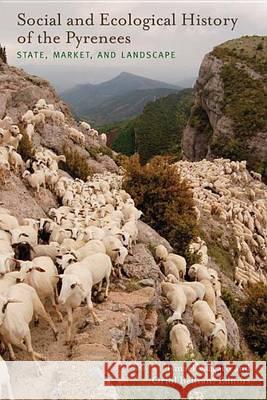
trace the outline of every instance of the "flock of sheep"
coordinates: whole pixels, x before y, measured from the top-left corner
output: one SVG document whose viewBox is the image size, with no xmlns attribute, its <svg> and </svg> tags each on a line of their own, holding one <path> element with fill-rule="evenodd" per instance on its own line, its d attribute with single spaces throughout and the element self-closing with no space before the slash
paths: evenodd
<svg viewBox="0 0 267 400">
<path fill-rule="evenodd" d="M 17 149 L 22 136 L 10 117 L 5 117 L 0 123 L 0 167 L 12 169 L 17 173 L 22 170 L 22 175 L 34 191 L 39 192 L 41 187 L 48 188 L 58 199 L 62 206 L 50 209 L 47 218 L 38 219 L 26 218 L 21 222 L 5 208 L 0 208 L 0 341 L 9 352 L 11 360 L 15 359 L 13 346 L 28 352 L 33 360 L 44 359 L 43 355 L 36 352 L 32 347 L 30 322 L 40 317 L 48 322 L 57 340 L 58 331 L 54 321 L 46 308 L 46 302 L 50 303 L 59 322 L 63 320 L 62 311 L 66 310 L 68 322 L 66 341 L 71 342 L 73 333 L 73 312 L 85 301 L 96 325 L 100 322 L 94 310 L 92 296 L 97 292 L 104 299 L 108 297 L 111 279 L 122 279 L 125 259 L 132 252 L 138 237 L 138 221 L 143 213 L 135 207 L 133 199 L 122 188 L 123 175 L 106 172 L 89 177 L 86 182 L 61 175 L 57 162 L 65 161 L 65 157 L 45 148 L 36 148 L 34 156 L 24 164 Z M 194 189 L 196 208 L 200 214 L 203 208 L 224 222 L 230 222 L 235 229 L 237 242 L 239 246 L 239 261 L 243 267 L 238 264 L 236 278 L 244 285 L 248 263 L 253 273 L 246 279 L 258 281 L 266 258 L 266 203 L 266 192 L 262 191 L 260 182 L 253 190 L 248 186 L 252 176 L 246 171 L 244 163 L 232 163 L 227 160 L 215 160 L 214 167 L 203 162 L 202 177 L 196 175 L 194 164 L 182 162 L 178 163 L 184 177 L 190 180 Z M 162 244 L 155 248 L 155 258 L 160 264 L 164 274 L 161 284 L 162 293 L 166 298 L 173 313 L 167 321 L 171 326 L 170 338 L 172 352 L 174 359 L 193 358 L 195 353 L 189 331 L 182 319 L 186 308 L 192 309 L 193 320 L 206 339 L 212 354 L 223 354 L 227 348 L 227 330 L 222 315 L 217 313 L 217 300 L 221 295 L 221 286 L 217 271 L 209 267 L 208 248 L 199 237 L 190 247 L 190 251 L 197 254 L 200 262 L 187 267 L 185 258 L 169 252 Z M 29 110 L 22 116 L 26 134 L 33 140 L 35 126 L 50 119 L 66 128 L 64 114 L 40 98 L 33 111 Z M 69 137 L 76 143 L 84 146 L 86 134 L 97 139 L 98 133 L 86 123 L 80 123 L 80 130 L 68 126 Z M 229 175 L 238 182 L 247 179 L 246 196 L 254 201 L 249 206 L 228 186 Z M 100 137 L 100 142 L 105 146 L 106 138 Z M 255 259 L 253 263 L 248 257 Z M 253 245 L 253 251 L 248 247 Z"/>
<path fill-rule="evenodd" d="M 248 171 L 246 167 L 246 161 L 236 162 L 225 159 L 217 159 L 212 161 L 204 160 L 192 163 L 185 161 L 180 161 L 176 164 L 184 179 L 188 181 L 192 187 L 198 216 L 208 225 L 208 229 L 215 239 L 219 246 L 223 248 L 232 257 L 235 268 L 235 280 L 241 289 L 252 283 L 267 283 L 267 194 L 266 187 L 261 181 L 261 175 L 252 171 Z"/>
<path fill-rule="evenodd" d="M 173 358 L 182 360 L 186 358 L 191 358 L 196 356 L 196 352 L 194 348 L 188 327 L 182 322 L 183 314 L 187 308 L 191 309 L 194 324 L 199 327 L 201 333 L 206 340 L 208 349 L 214 354 L 221 355 L 226 352 L 228 340 L 227 329 L 221 313 L 217 313 L 217 300 L 221 295 L 221 284 L 217 271 L 208 266 L 208 253 L 206 244 L 199 238 L 195 242 L 191 243 L 190 248 L 191 252 L 198 255 L 200 259 L 200 263 L 191 265 L 187 272 L 186 260 L 182 257 L 172 253 L 168 253 L 167 249 L 162 245 L 157 246 L 155 251 L 156 259 L 160 261 L 165 277 L 161 284 L 162 292 L 167 299 L 173 314 L 167 319 L 167 323 L 171 325 L 170 338 L 172 354 Z M 184 280 L 187 275 L 191 281 Z"/>
<path fill-rule="evenodd" d="M 70 126 L 66 123 L 64 113 L 55 109 L 54 104 L 47 104 L 44 99 L 40 99 L 35 105 L 33 110 L 28 110 L 21 118 L 21 126 L 25 135 L 27 135 L 30 141 L 32 141 L 36 130 L 42 128 L 46 122 L 60 126 L 68 138 L 72 140 L 76 144 L 84 147 L 86 144 L 86 138 L 94 139 L 101 146 L 107 146 L 107 137 L 105 133 L 99 134 L 97 130 L 91 128 L 89 124 L 85 122 L 80 122 L 79 127 L 80 130 Z M 0 165 L 2 165 L 8 169 L 12 168 L 16 173 L 25 171 L 25 165 L 20 154 L 17 151 L 20 142 L 23 136 L 18 126 L 14 124 L 12 118 L 6 115 L 0 122 Z M 40 185 L 45 186 L 45 182 L 40 175 L 37 180 L 41 181 Z M 31 181 L 32 180 L 26 172 L 24 177 Z M 61 160 L 66 161 L 62 155 L 57 161 Z M 54 171 L 53 167 L 51 166 L 50 170 Z"/>
</svg>

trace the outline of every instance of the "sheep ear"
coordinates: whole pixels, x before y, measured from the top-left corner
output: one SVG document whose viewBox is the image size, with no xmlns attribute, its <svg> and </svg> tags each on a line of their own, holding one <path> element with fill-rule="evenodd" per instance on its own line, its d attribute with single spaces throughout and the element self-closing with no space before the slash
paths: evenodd
<svg viewBox="0 0 267 400">
<path fill-rule="evenodd" d="M 222 329 L 221 328 L 218 332 L 218 333 L 221 332 L 225 335 L 226 335 L 226 332 Z"/>
<path fill-rule="evenodd" d="M 25 236 L 23 237 L 28 237 L 29 239 L 29 235 L 25 233 L 22 233 L 18 236 L 20 237 Z"/>
<path fill-rule="evenodd" d="M 45 269 L 44 269 L 40 267 L 34 267 L 33 269 L 39 272 L 46 272 Z"/>
<path fill-rule="evenodd" d="M 211 321 L 209 321 L 211 324 L 215 326 L 217 324 L 215 322 Z"/>
<path fill-rule="evenodd" d="M 21 303 L 23 302 L 13 299 L 8 299 L 6 303 L 3 305 L 2 310 L 3 315 L 6 311 L 8 304 L 17 303 Z"/>
</svg>

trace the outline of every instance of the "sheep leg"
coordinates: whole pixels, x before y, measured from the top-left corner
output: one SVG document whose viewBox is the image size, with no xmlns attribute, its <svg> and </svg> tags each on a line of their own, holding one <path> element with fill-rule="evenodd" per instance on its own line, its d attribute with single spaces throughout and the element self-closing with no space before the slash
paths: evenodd
<svg viewBox="0 0 267 400">
<path fill-rule="evenodd" d="M 101 292 L 102 288 L 103 281 L 102 279 L 99 283 L 98 290 L 98 292 Z"/>
<path fill-rule="evenodd" d="M 95 325 L 99 325 L 101 321 L 98 318 L 95 312 L 94 313 L 93 304 L 91 298 L 91 290 L 90 292 L 86 298 L 86 300 L 89 311 L 93 318 Z"/>
<path fill-rule="evenodd" d="M 55 310 L 56 313 L 58 317 L 59 322 L 62 322 L 63 321 L 63 317 L 60 311 L 59 312 L 59 307 L 54 296 L 52 296 L 51 299 L 52 305 Z"/>
<path fill-rule="evenodd" d="M 36 313 L 34 316 L 34 325 L 37 326 L 39 325 L 39 317 Z"/>
<path fill-rule="evenodd" d="M 38 296 L 35 296 L 34 301 L 34 312 L 44 319 L 50 326 L 53 331 L 53 332 L 57 341 L 58 333 L 58 332 L 51 318 L 47 312 L 46 311 Z"/>
<path fill-rule="evenodd" d="M 26 334 L 25 338 L 24 338 L 26 345 L 28 353 L 30 354 L 33 361 L 36 361 L 37 359 L 41 360 L 45 360 L 46 358 L 42 355 L 41 354 L 34 351 L 32 346 L 31 335 L 29 330 Z"/>
<path fill-rule="evenodd" d="M 123 265 L 119 264 L 118 263 L 117 268 L 119 279 L 123 279 L 122 272 L 121 273 L 122 267 L 122 266 Z"/>
<path fill-rule="evenodd" d="M 106 278 L 106 283 L 105 298 L 109 297 L 108 296 L 109 289 L 110 283 L 110 276 L 108 275 L 106 275 L 105 280 Z"/>
<path fill-rule="evenodd" d="M 58 303 L 58 297 L 59 297 L 57 285 L 55 285 L 54 289 L 55 301 L 57 305 Z"/>
<path fill-rule="evenodd" d="M 16 358 L 12 345 L 9 343 L 7 343 L 8 350 L 10 355 L 10 359 L 13 361 L 17 360 L 16 359 Z"/>
<path fill-rule="evenodd" d="M 73 319 L 73 312 L 71 307 L 68 307 L 67 310 L 68 323 L 67 334 L 67 340 L 66 342 L 67 344 L 71 342 L 72 331 Z"/>
</svg>

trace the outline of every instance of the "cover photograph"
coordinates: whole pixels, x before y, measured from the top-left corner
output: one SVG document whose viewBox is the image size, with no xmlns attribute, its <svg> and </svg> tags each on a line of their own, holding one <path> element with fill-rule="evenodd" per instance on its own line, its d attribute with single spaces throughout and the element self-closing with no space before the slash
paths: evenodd
<svg viewBox="0 0 267 400">
<path fill-rule="evenodd" d="M 267 320 L 267 0 L 0 0 L 0 400 L 75 400 L 266 399 Z"/>
</svg>

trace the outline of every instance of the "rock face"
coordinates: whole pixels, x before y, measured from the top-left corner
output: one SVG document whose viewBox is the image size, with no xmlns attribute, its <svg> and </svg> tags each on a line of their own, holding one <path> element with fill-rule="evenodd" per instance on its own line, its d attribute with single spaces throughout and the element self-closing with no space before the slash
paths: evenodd
<svg viewBox="0 0 267 400">
<path fill-rule="evenodd" d="M 58 206 L 56 201 L 52 193 L 48 190 L 42 189 L 39 194 L 34 192 L 28 187 L 24 185 L 23 181 L 18 178 L 14 173 L 11 172 L 7 175 L 5 184 L 1 184 L 0 202 L 0 206 L 4 207 L 10 210 L 11 214 L 17 217 L 22 225 L 23 218 L 44 218 L 49 209 Z"/>
<path fill-rule="evenodd" d="M 246 159 L 250 167 L 267 176 L 266 166 L 267 152 L 267 97 L 266 93 L 267 83 L 267 37 L 244 37 L 239 39 L 229 41 L 217 47 L 210 53 L 205 56 L 201 65 L 198 78 L 195 87 L 195 101 L 191 111 L 191 116 L 183 135 L 182 145 L 184 156 L 191 161 L 197 161 L 205 158 L 222 157 L 237 160 Z"/>
<path fill-rule="evenodd" d="M 49 82 L 39 77 L 30 75 L 21 69 L 7 65 L 0 60 L 0 119 L 7 115 L 11 117 L 16 124 L 19 123 L 19 119 L 27 110 L 32 109 L 38 100 L 42 98 L 46 100 L 47 104 L 53 104 L 56 110 L 63 112 L 65 116 L 65 122 L 70 126 L 78 127 L 73 117 L 69 108 L 58 96 L 56 92 Z M 94 156 L 94 159 L 88 151 L 69 140 L 67 130 L 64 124 L 55 124 L 47 120 L 44 126 L 35 128 L 34 143 L 35 147 L 41 145 L 49 148 L 59 154 L 62 154 L 64 145 L 68 148 L 76 151 L 80 154 L 88 159 L 88 165 L 92 172 L 102 172 L 106 170 L 117 172 L 118 168 L 114 162 L 109 156 L 102 154 L 103 150 L 98 142 L 90 138 L 86 138 L 86 148 L 90 150 Z"/>
<path fill-rule="evenodd" d="M 45 80 L 36 76 L 29 75 L 21 69 L 7 65 L 0 60 L 0 89 L 1 93 L 0 102 L 0 118 L 3 118 L 6 114 L 12 117 L 13 121 L 18 123 L 18 116 L 21 115 L 34 105 L 40 98 L 45 98 L 47 102 L 55 105 L 56 109 L 61 110 L 65 115 L 67 121 L 74 124 L 74 120 L 68 107 L 65 103 L 60 100 L 52 86 Z"/>
</svg>

